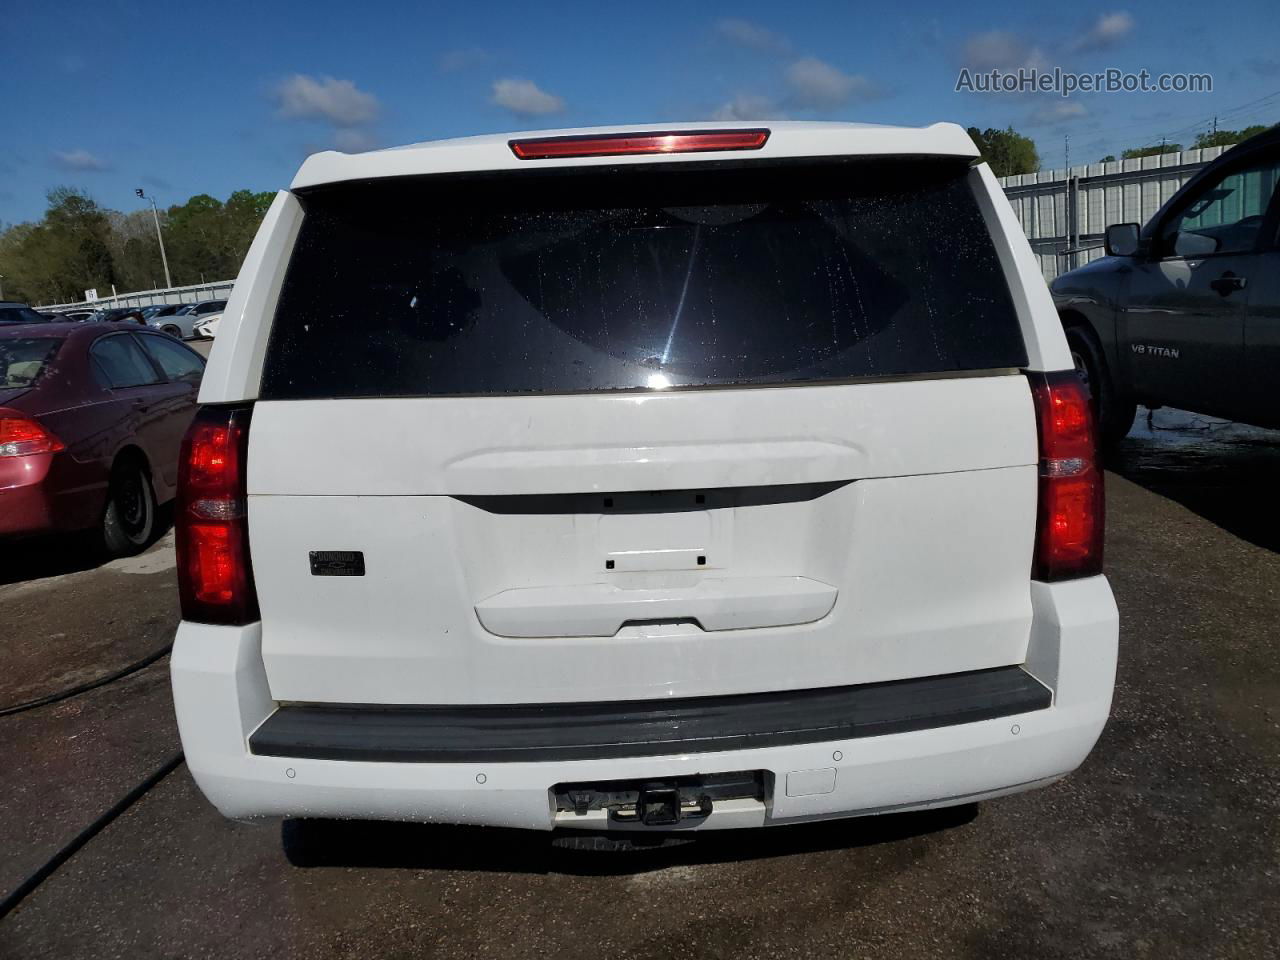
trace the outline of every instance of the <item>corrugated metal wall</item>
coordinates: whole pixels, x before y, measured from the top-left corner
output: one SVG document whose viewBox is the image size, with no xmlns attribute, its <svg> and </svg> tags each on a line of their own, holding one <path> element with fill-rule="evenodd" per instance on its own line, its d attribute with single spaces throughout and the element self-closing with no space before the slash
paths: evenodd
<svg viewBox="0 0 1280 960">
<path fill-rule="evenodd" d="M 1195 173 L 1229 147 L 1215 147 L 1088 165 L 999 178 L 1040 263 L 1045 280 L 1103 255 L 1101 247 L 1064 256 L 1076 238 L 1080 247 L 1100 244 L 1106 225 L 1125 222 L 1145 223 Z"/>
</svg>

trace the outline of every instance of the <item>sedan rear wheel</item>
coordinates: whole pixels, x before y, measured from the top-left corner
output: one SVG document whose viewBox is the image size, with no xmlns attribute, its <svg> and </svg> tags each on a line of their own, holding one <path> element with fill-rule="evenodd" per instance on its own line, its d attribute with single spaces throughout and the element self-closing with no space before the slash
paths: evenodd
<svg viewBox="0 0 1280 960">
<path fill-rule="evenodd" d="M 102 524 L 102 538 L 105 549 L 113 556 L 126 556 L 138 553 L 150 543 L 155 528 L 156 500 L 149 476 L 143 464 L 136 459 L 128 459 L 117 463 L 112 472 L 108 495 L 108 501 Z"/>
<path fill-rule="evenodd" d="M 181 338 L 181 329 L 174 325 L 166 325 L 161 328 L 164 333 L 177 338 Z"/>
</svg>

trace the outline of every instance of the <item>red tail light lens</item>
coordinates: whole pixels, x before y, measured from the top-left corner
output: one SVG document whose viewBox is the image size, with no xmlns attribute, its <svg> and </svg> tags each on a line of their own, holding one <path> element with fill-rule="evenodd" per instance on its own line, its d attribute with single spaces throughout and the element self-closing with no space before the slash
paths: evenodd
<svg viewBox="0 0 1280 960">
<path fill-rule="evenodd" d="M 242 625 L 260 619 L 250 560 L 247 523 L 246 460 L 251 407 L 205 407 L 199 411 L 184 439 L 179 466 L 178 499 L 175 524 L 180 596 L 183 620 L 219 624 Z"/>
<path fill-rule="evenodd" d="M 769 139 L 769 129 L 748 129 L 744 130 L 729 130 L 571 136 L 509 141 L 509 145 L 516 157 L 525 160 L 603 156 L 614 156 L 761 149 Z"/>
<path fill-rule="evenodd" d="M 1047 582 L 1096 575 L 1102 572 L 1104 523 L 1104 493 L 1102 473 L 1097 462 L 1095 429 L 1088 391 L 1074 371 L 1028 374 L 1038 419 L 1040 452 L 1039 500 L 1033 578 Z"/>
<path fill-rule="evenodd" d="M 0 409 L 0 457 L 12 457 L 46 453 L 54 453 L 65 449 L 63 442 L 36 420 L 16 410 Z"/>
</svg>

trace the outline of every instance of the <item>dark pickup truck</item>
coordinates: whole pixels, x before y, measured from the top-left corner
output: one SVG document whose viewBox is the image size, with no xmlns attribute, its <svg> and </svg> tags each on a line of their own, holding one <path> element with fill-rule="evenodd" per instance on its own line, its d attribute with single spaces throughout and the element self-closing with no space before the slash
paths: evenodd
<svg viewBox="0 0 1280 960">
<path fill-rule="evenodd" d="M 1280 189 L 1280 127 L 1275 127 L 1228 151 L 1189 180 L 1143 228 L 1133 222 L 1106 228 L 1106 257 L 1060 276 L 1050 285 L 1077 368 L 1092 390 L 1104 442 L 1115 443 L 1129 432 L 1138 403 L 1153 407 L 1167 405 L 1265 427 L 1280 427 Z"/>
</svg>

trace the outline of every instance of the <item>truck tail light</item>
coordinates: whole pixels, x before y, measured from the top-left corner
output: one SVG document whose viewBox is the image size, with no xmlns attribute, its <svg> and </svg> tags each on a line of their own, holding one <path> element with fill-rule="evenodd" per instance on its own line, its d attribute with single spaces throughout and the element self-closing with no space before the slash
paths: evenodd
<svg viewBox="0 0 1280 960">
<path fill-rule="evenodd" d="M 12 457 L 46 453 L 54 453 L 65 449 L 65 444 L 37 420 L 19 411 L 0 408 L 0 457 Z"/>
<path fill-rule="evenodd" d="M 250 559 L 247 523 L 246 461 L 251 407 L 208 406 L 200 409 L 185 436 L 180 457 L 175 527 L 180 598 L 183 620 L 226 625 L 243 625 L 260 619 Z"/>
<path fill-rule="evenodd" d="M 509 141 L 509 146 L 517 158 L 525 160 L 603 156 L 616 156 L 761 149 L 767 141 L 771 132 L 767 129 L 688 131 L 565 136 L 516 140 Z"/>
<path fill-rule="evenodd" d="M 1044 581 L 1055 581 L 1096 575 L 1102 572 L 1104 524 L 1104 498 L 1103 477 L 1097 461 L 1095 429 L 1088 390 L 1074 371 L 1028 374 L 1035 405 L 1039 434 L 1039 501 L 1032 578 Z"/>
</svg>

